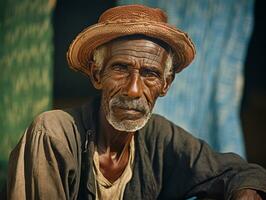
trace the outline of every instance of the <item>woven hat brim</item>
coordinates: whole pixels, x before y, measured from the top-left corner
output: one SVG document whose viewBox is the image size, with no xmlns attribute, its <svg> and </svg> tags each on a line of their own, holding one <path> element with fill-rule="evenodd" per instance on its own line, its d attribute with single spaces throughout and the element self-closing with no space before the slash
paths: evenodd
<svg viewBox="0 0 266 200">
<path fill-rule="evenodd" d="M 89 75 L 89 64 L 93 59 L 93 52 L 97 47 L 114 39 L 123 36 L 129 35 L 140 34 L 159 39 L 163 41 L 169 45 L 172 49 L 174 54 L 174 66 L 177 72 L 179 72 L 191 63 L 195 56 L 195 49 L 194 45 L 191 40 L 186 33 L 179 30 L 165 23 L 157 22 L 145 22 L 141 21 L 133 22 L 124 22 L 124 21 L 120 23 L 119 22 L 111 23 L 99 23 L 94 25 L 87 28 L 78 35 L 71 44 L 67 53 L 67 58 L 69 65 L 72 69 L 77 70 Z"/>
</svg>

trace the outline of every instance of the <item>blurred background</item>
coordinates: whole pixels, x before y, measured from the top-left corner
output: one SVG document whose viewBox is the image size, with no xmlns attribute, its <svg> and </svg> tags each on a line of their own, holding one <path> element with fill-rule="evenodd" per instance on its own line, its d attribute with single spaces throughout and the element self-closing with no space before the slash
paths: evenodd
<svg viewBox="0 0 266 200">
<path fill-rule="evenodd" d="M 65 55 L 69 45 L 78 33 L 89 25 L 96 23 L 99 16 L 103 11 L 116 5 L 139 3 L 161 8 L 169 15 L 169 22 L 189 33 L 195 43 L 197 51 L 197 58 L 190 67 L 177 75 L 174 83 L 167 97 L 160 99 L 155 108 L 155 112 L 160 113 L 191 132 L 196 136 L 204 139 L 216 150 L 222 152 L 234 151 L 249 161 L 266 166 L 266 101 L 265 58 L 266 48 L 265 3 L 261 0 L 234 0 L 230 1 L 216 0 L 169 0 L 165 1 L 153 0 L 134 1 L 130 0 L 110 1 L 98 0 L 57 0 L 40 0 L 36 1 L 24 0 L 0 0 L 0 9 L 0 109 L 0 188 L 4 185 L 6 179 L 8 158 L 10 152 L 15 146 L 23 133 L 34 117 L 45 110 L 69 107 L 84 103 L 91 97 L 98 93 L 92 86 L 87 77 L 68 68 Z"/>
</svg>

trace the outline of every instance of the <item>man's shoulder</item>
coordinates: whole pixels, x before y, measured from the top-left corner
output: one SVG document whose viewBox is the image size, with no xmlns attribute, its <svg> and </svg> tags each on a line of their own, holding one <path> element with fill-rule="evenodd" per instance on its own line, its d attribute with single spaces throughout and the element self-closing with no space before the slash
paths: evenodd
<svg viewBox="0 0 266 200">
<path fill-rule="evenodd" d="M 140 132 L 139 137 L 148 150 L 148 151 L 153 152 L 160 151 L 168 146 L 172 150 L 171 152 L 179 153 L 183 155 L 189 155 L 193 151 L 199 150 L 202 143 L 202 141 L 196 138 L 185 130 L 164 117 L 157 114 L 153 114 L 149 121 L 146 125 Z"/>
<path fill-rule="evenodd" d="M 38 123 L 49 122 L 53 121 L 56 122 L 63 120 L 72 120 L 72 118 L 70 114 L 63 109 L 58 109 L 54 110 L 51 110 L 43 112 L 36 116 L 36 119 L 35 117 L 34 122 Z"/>
<path fill-rule="evenodd" d="M 51 127 L 55 125 L 59 126 L 63 126 L 67 124 L 68 123 L 72 123 L 74 122 L 74 118 L 73 114 L 76 113 L 75 110 L 78 111 L 76 108 L 72 108 L 70 109 L 61 109 L 46 111 L 36 116 L 33 122 L 35 125 L 39 125 L 47 127 L 45 128 Z"/>
<path fill-rule="evenodd" d="M 182 137 L 183 136 L 191 136 L 189 133 L 179 126 L 169 120 L 163 116 L 162 116 L 158 114 L 152 114 L 152 115 L 149 121 L 145 127 L 144 126 L 144 130 L 145 134 L 152 135 L 152 137 L 173 137 L 173 135 Z"/>
<path fill-rule="evenodd" d="M 165 117 L 159 114 L 153 113 L 151 116 L 150 121 L 158 122 L 167 123 L 173 124 L 173 122 L 172 122 Z"/>
<path fill-rule="evenodd" d="M 150 119 L 148 123 L 147 124 L 149 128 L 152 128 L 156 130 L 165 130 L 170 128 L 183 129 L 171 121 L 169 120 L 165 117 L 161 115 L 157 114 L 153 113 L 155 114 L 152 114 Z"/>
<path fill-rule="evenodd" d="M 52 110 L 44 112 L 40 114 L 36 117 L 35 118 L 29 128 L 33 131 L 31 132 L 36 132 L 44 134 L 50 137 L 52 137 L 60 139 L 63 137 L 72 137 L 73 133 L 77 131 L 77 127 L 80 122 L 81 124 L 81 108 L 71 108 L 69 109 L 64 109 Z"/>
</svg>

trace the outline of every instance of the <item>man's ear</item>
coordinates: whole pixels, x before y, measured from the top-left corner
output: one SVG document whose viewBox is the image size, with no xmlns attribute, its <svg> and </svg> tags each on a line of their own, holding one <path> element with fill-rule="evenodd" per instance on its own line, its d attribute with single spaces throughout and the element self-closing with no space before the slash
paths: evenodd
<svg viewBox="0 0 266 200">
<path fill-rule="evenodd" d="M 96 63 L 92 62 L 90 64 L 90 79 L 94 87 L 99 90 L 102 89 L 102 85 L 101 80 L 100 71 L 101 71 L 99 67 L 94 64 Z"/>
<path fill-rule="evenodd" d="M 169 75 L 165 78 L 164 85 L 163 84 L 162 90 L 160 94 L 161 97 L 165 96 L 167 93 L 175 77 L 175 73 L 174 75 Z"/>
</svg>

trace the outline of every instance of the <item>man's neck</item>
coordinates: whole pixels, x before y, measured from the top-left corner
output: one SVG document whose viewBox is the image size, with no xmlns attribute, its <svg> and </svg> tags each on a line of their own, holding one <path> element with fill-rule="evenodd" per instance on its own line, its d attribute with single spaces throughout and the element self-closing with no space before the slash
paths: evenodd
<svg viewBox="0 0 266 200">
<path fill-rule="evenodd" d="M 123 152 L 127 149 L 134 134 L 134 132 L 124 132 L 117 130 L 111 125 L 109 123 L 106 119 L 105 115 L 102 109 L 100 107 L 99 123 L 97 143 L 98 149 L 101 151 L 107 152 L 107 151 L 115 153 L 119 155 L 123 154 Z"/>
<path fill-rule="evenodd" d="M 135 133 L 123 132 L 119 131 L 113 128 L 106 119 L 103 110 L 100 108 L 98 132 L 97 137 L 96 146 L 97 144 L 97 149 L 99 156 L 99 164 L 100 170 L 103 175 L 106 179 L 112 183 L 119 178 L 122 174 L 128 163 L 129 159 L 129 151 L 130 143 L 134 134 Z"/>
</svg>

